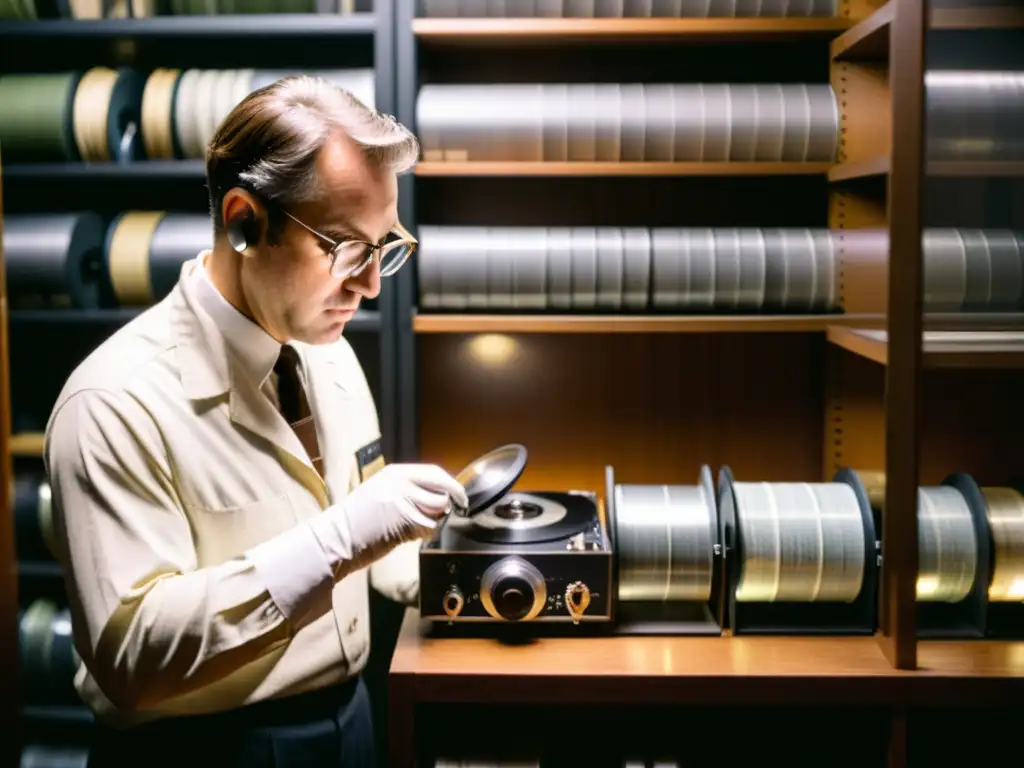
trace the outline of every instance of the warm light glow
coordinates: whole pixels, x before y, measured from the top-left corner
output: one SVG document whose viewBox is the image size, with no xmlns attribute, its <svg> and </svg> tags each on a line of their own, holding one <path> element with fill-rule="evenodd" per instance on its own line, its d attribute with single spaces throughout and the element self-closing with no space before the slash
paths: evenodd
<svg viewBox="0 0 1024 768">
<path fill-rule="evenodd" d="M 477 362 L 487 366 L 500 367 L 507 365 L 519 352 L 519 345 L 515 338 L 502 334 L 482 334 L 473 337 L 468 344 L 468 349 L 471 357 Z"/>
<path fill-rule="evenodd" d="M 1008 588 L 1002 589 L 990 589 L 990 598 L 998 599 L 1010 602 L 1024 600 L 1024 577 L 1015 577 Z"/>
<path fill-rule="evenodd" d="M 917 581 L 917 598 L 923 598 L 931 596 L 935 594 L 939 585 L 938 578 L 934 577 L 920 577 Z"/>
</svg>

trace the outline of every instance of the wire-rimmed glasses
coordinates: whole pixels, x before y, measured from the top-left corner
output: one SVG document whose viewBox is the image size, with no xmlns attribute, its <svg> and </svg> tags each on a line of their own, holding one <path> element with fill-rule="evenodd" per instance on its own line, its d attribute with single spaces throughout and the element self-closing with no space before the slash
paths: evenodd
<svg viewBox="0 0 1024 768">
<path fill-rule="evenodd" d="M 379 259 L 381 277 L 385 277 L 395 274 L 416 248 L 418 242 L 399 222 L 389 234 L 395 237 L 382 244 L 376 244 L 354 239 L 350 239 L 339 242 L 315 230 L 284 209 L 284 214 L 315 236 L 332 246 L 328 256 L 331 260 L 331 275 L 337 279 L 345 279 L 357 276 L 371 264 L 376 254 Z"/>
</svg>

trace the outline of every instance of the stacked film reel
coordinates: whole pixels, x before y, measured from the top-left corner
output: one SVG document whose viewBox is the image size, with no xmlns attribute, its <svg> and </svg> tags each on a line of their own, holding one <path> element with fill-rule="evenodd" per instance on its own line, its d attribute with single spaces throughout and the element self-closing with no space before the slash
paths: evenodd
<svg viewBox="0 0 1024 768">
<path fill-rule="evenodd" d="M 101 291 L 101 268 L 105 227 L 102 218 L 94 213 L 85 211 L 66 213 L 39 213 L 4 216 L 3 243 L 9 298 L 12 307 L 90 308 L 99 306 Z"/>
<path fill-rule="evenodd" d="M 55 555 L 55 540 L 53 524 L 52 488 L 43 475 L 20 475 L 15 479 L 13 488 L 16 549 L 19 560 L 39 562 L 52 561 Z"/>
<path fill-rule="evenodd" d="M 720 471 L 716 490 L 709 468 L 704 466 L 696 486 L 617 485 L 612 467 L 606 467 L 606 505 L 617 579 L 615 613 L 616 631 L 623 634 L 717 634 L 728 627 L 735 633 L 805 633 L 866 634 L 874 630 L 877 574 L 874 525 L 867 493 L 854 472 L 844 470 L 832 483 L 738 483 L 727 466 Z"/>
<path fill-rule="evenodd" d="M 205 150 L 217 127 L 233 108 L 250 93 L 288 75 L 305 74 L 322 77 L 348 90 L 359 101 L 373 109 L 375 101 L 375 76 L 372 69 L 330 70 L 317 71 L 232 69 L 220 70 L 158 68 L 147 76 L 134 69 L 97 67 L 81 72 L 12 74 L 0 75 L 0 139 L 6 160 L 16 162 L 110 162 L 127 163 L 141 160 L 203 158 Z"/>
<path fill-rule="evenodd" d="M 84 310 L 151 306 L 166 297 L 177 284 L 183 265 L 213 245 L 213 226 L 209 215 L 166 211 L 125 211 L 108 220 L 88 211 L 46 214 L 16 214 L 5 217 L 3 240 L 11 307 L 52 309 L 71 308 Z M 376 303 L 367 301 L 365 308 L 372 308 Z"/>
<path fill-rule="evenodd" d="M 715 616 L 720 578 L 720 547 L 718 510 L 715 489 L 709 466 L 701 466 L 695 486 L 617 484 L 613 467 L 605 468 L 605 494 L 609 537 L 612 545 L 615 592 L 613 616 L 619 631 L 628 634 L 658 633 L 668 631 L 683 634 L 718 634 L 721 628 Z"/>
<path fill-rule="evenodd" d="M 877 544 L 874 521 L 867 493 L 856 473 L 844 469 L 829 483 L 763 483 L 737 482 L 728 466 L 719 472 L 720 533 L 724 548 L 725 578 L 723 616 L 734 633 L 785 633 L 870 634 L 875 630 L 877 590 Z"/>
<path fill-rule="evenodd" d="M 90 212 L 9 215 L 5 218 L 4 245 L 8 283 L 13 306 L 21 308 L 33 307 L 90 309 L 150 305 L 165 297 L 177 282 L 182 265 L 213 244 L 212 224 L 209 215 L 156 211 L 122 213 L 109 222 Z"/>
<path fill-rule="evenodd" d="M 762 0 L 755 2 L 740 0 L 420 0 L 420 15 L 427 17 L 475 17 L 608 18 L 721 17 L 774 17 L 799 16 L 831 17 L 837 15 L 837 0 L 801 0 L 797 2 L 785 2 L 781 0 Z"/>
<path fill-rule="evenodd" d="M 880 506 L 884 491 L 884 476 L 877 472 L 842 469 L 827 483 L 739 482 L 727 466 L 719 471 L 716 490 L 707 467 L 701 469 L 697 486 L 617 484 L 612 467 L 606 467 L 605 498 L 616 573 L 614 619 L 619 634 L 716 634 L 727 627 L 735 634 L 872 634 L 876 629 L 881 547 Z M 938 485 L 919 488 L 918 521 L 919 566 L 917 592 L 920 636 L 953 638 L 1021 637 L 1024 633 L 1024 492 L 1018 487 L 979 487 L 968 474 L 957 473 Z"/>
<path fill-rule="evenodd" d="M 375 103 L 375 75 L 372 69 L 302 71 L 292 70 L 227 69 L 223 70 L 159 68 L 153 71 L 147 79 L 141 106 L 142 128 L 148 159 L 204 158 L 205 150 L 217 128 L 234 107 L 249 94 L 286 76 L 302 74 L 323 78 L 347 90 L 359 101 L 371 109 Z"/>
<path fill-rule="evenodd" d="M 1021 637 L 1024 624 L 1024 489 L 1016 486 L 980 486 L 969 474 L 957 473 L 947 478 L 940 486 L 919 486 L 917 512 L 919 559 L 916 593 L 918 608 L 918 632 L 921 637 L 979 638 L 984 636 Z M 878 510 L 884 501 L 885 477 L 879 470 L 859 473 L 864 479 L 873 506 Z"/>
<path fill-rule="evenodd" d="M 822 84 L 709 84 L 572 83 L 552 84 L 424 85 L 418 93 L 416 115 L 424 160 L 464 161 L 697 162 L 833 162 L 836 153 L 838 130 L 838 107 L 831 86 Z"/>
<path fill-rule="evenodd" d="M 999 312 L 1018 313 L 1024 311 L 1024 232 L 999 229 L 925 228 L 921 236 L 924 265 L 923 305 L 926 312 Z M 889 252 L 888 231 L 880 229 L 847 230 L 835 233 L 845 257 L 853 261 L 883 261 Z"/>
<path fill-rule="evenodd" d="M 50 705 L 69 705 L 80 704 L 80 700 L 74 688 L 74 677 L 81 661 L 74 647 L 70 614 L 67 608 L 62 608 L 49 599 L 41 598 L 33 601 L 19 616 L 20 661 L 25 685 L 25 698 L 28 703 Z"/>
<path fill-rule="evenodd" d="M 417 265 L 421 311 L 547 312 L 828 313 L 841 311 L 837 287 L 841 255 L 854 261 L 884 261 L 889 248 L 886 230 L 835 230 L 810 228 L 479 227 L 421 225 Z M 928 229 L 923 236 L 925 310 L 931 312 L 1023 312 L 1024 303 L 1024 233 L 1007 230 Z"/>
<path fill-rule="evenodd" d="M 203 250 L 212 247 L 213 239 L 212 223 L 208 216 L 200 214 L 171 213 L 162 211 L 132 211 L 120 214 L 110 224 L 106 232 L 104 270 L 109 282 L 110 292 L 109 304 L 116 306 L 148 306 L 166 297 L 178 282 L 183 263 L 194 258 Z"/>
<path fill-rule="evenodd" d="M 1000 71 L 930 70 L 925 75 L 925 87 L 927 115 L 925 145 L 928 159 L 938 161 L 1024 161 L 1024 72 Z"/>
<path fill-rule="evenodd" d="M 420 306 L 422 310 L 690 312 L 696 313 L 743 312 L 827 313 L 838 310 L 836 250 L 828 230 L 729 228 L 556 227 L 459 227 L 421 226 L 417 268 L 420 290 Z"/>
<path fill-rule="evenodd" d="M 416 113 L 425 161 L 731 162 L 833 163 L 840 129 L 836 96 L 827 84 L 638 83 L 549 83 L 541 84 L 429 84 L 419 90 Z M 1024 72 L 930 70 L 925 76 L 927 155 L 932 160 L 1015 161 L 1024 159 Z"/>
<path fill-rule="evenodd" d="M 142 145 L 137 140 L 143 81 L 136 71 L 126 68 L 95 67 L 83 72 L 8 74 L 0 75 L 0 140 L 7 162 L 65 162 L 76 161 L 99 162 L 125 162 L 138 159 Z"/>
</svg>

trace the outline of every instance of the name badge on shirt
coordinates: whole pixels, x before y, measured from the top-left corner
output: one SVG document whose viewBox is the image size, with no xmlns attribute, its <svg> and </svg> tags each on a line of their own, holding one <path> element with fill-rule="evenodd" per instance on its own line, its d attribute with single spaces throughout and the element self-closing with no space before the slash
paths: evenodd
<svg viewBox="0 0 1024 768">
<path fill-rule="evenodd" d="M 361 482 L 364 482 L 385 467 L 385 462 L 382 451 L 382 440 L 379 436 L 378 438 L 360 448 L 356 452 L 356 459 Z"/>
</svg>

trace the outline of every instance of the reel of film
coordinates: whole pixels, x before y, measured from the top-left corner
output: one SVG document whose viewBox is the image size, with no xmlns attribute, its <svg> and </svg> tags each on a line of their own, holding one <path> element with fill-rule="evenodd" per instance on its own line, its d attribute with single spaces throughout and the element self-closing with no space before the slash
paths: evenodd
<svg viewBox="0 0 1024 768">
<path fill-rule="evenodd" d="M 997 637 L 1016 638 L 1024 637 L 1024 494 L 1017 487 L 991 487 L 981 486 L 980 491 L 985 504 L 985 510 L 991 541 L 991 576 L 989 580 L 986 599 L 985 635 Z"/>
<path fill-rule="evenodd" d="M 69 705 L 80 701 L 74 687 L 74 677 L 80 662 L 73 640 L 70 613 L 66 607 L 61 607 L 49 599 L 40 598 L 33 601 L 19 616 L 20 663 L 25 684 L 25 700 L 31 703 L 47 705 Z"/>
<path fill-rule="evenodd" d="M 918 607 L 918 635 L 923 638 L 979 638 L 987 636 L 1024 637 L 1024 495 L 1015 487 L 982 487 L 967 473 L 956 473 L 946 478 L 940 486 L 920 486 L 918 493 L 918 574 L 916 588 Z M 859 473 L 865 480 L 873 505 L 880 509 L 884 502 L 886 477 L 883 471 L 870 470 Z"/>
<path fill-rule="evenodd" d="M 30 475 L 17 477 L 14 482 L 13 498 L 14 502 L 15 530 L 18 559 L 24 561 L 41 561 L 46 562 L 54 560 L 55 544 L 52 509 L 53 511 L 51 486 L 44 476 Z"/>
<path fill-rule="evenodd" d="M 874 522 L 866 490 L 854 471 L 839 471 L 831 483 L 764 483 L 735 481 L 730 467 L 723 467 L 718 477 L 719 537 L 724 549 L 725 575 L 721 610 L 723 622 L 736 634 L 871 634 L 876 626 L 877 582 L 877 546 Z"/>
<path fill-rule="evenodd" d="M 618 484 L 612 466 L 606 466 L 605 493 L 609 535 L 612 542 L 615 579 L 614 618 L 618 634 L 720 634 L 721 628 L 713 610 L 718 601 L 720 562 L 718 510 L 713 479 L 709 467 L 702 465 L 696 485 Z"/>
</svg>

